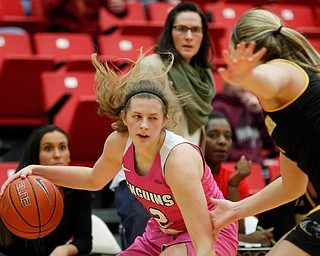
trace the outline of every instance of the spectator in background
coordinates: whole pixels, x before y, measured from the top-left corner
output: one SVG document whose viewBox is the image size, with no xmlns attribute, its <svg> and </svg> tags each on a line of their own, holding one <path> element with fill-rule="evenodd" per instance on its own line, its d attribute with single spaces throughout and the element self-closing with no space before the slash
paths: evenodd
<svg viewBox="0 0 320 256">
<path fill-rule="evenodd" d="M 221 112 L 227 117 L 230 122 L 233 133 L 233 147 L 230 155 L 228 161 L 238 161 L 243 154 L 247 159 L 261 164 L 264 170 L 264 176 L 267 181 L 269 178 L 269 174 L 266 166 L 268 165 L 267 159 L 272 158 L 278 155 L 278 151 L 271 137 L 268 133 L 264 123 L 263 113 L 258 100 L 251 92 L 245 90 L 239 86 L 231 85 L 225 82 L 223 92 L 217 94 L 212 103 L 214 110 Z"/>
<path fill-rule="evenodd" d="M 42 238 L 29 240 L 21 238 L 9 232 L 1 221 L 0 252 L 4 253 L 9 256 L 26 256 L 24 255 L 41 256 L 55 255 L 64 256 L 75 255 L 89 253 L 92 247 L 91 224 L 91 203 L 90 192 L 82 190 L 78 190 L 60 187 L 60 190 L 64 198 L 64 211 L 63 216 L 57 228 L 48 235 Z M 33 164 L 56 166 L 67 166 L 70 161 L 70 150 L 69 152 L 70 143 L 69 138 L 63 130 L 54 125 L 45 125 L 34 130 L 28 139 L 20 162 L 17 171 L 28 165 Z"/>
<path fill-rule="evenodd" d="M 45 12 L 51 23 L 49 31 L 56 32 L 79 32 L 90 33 L 94 38 L 102 32 L 100 28 L 99 21 L 99 9 L 103 6 L 110 12 L 115 15 L 119 17 L 124 17 L 127 11 L 126 6 L 125 0 L 45 0 L 43 1 Z"/>
<path fill-rule="evenodd" d="M 219 112 L 212 112 L 209 116 L 209 120 L 206 126 L 206 140 L 205 159 L 210 168 L 214 178 L 223 194 L 226 199 L 233 201 L 238 201 L 249 196 L 249 184 L 247 178 L 251 172 L 251 161 L 242 156 L 240 158 L 235 165 L 235 169 L 228 169 L 221 164 L 226 161 L 231 151 L 233 142 L 232 141 L 232 130 L 229 122 L 225 115 Z M 244 219 L 239 220 L 239 232 L 238 230 L 239 241 L 251 243 L 260 243 L 268 246 L 272 245 L 270 241 L 273 237 L 272 231 L 272 227 L 263 231 L 256 231 L 250 234 L 246 234 L 245 230 Z"/>
<path fill-rule="evenodd" d="M 171 130 L 204 149 L 205 147 L 205 132 L 204 127 L 208 120 L 208 116 L 212 110 L 211 102 L 215 94 L 213 77 L 211 67 L 211 61 L 208 56 L 213 56 L 213 47 L 211 43 L 206 17 L 194 3 L 190 2 L 181 2 L 170 11 L 167 17 L 162 34 L 156 48 L 156 53 L 146 57 L 142 61 L 140 67 L 140 75 L 145 79 L 152 79 L 157 80 L 170 91 L 191 95 L 187 105 L 182 106 L 169 120 L 168 129 Z M 116 208 L 126 231 L 127 245 L 131 244 L 137 236 L 142 234 L 146 225 L 146 222 L 150 217 L 142 206 L 131 194 L 128 189 L 123 171 L 121 171 L 114 179 L 109 189 L 115 190 Z M 174 62 L 168 73 L 163 73 L 172 59 L 172 53 L 174 56 Z"/>
</svg>

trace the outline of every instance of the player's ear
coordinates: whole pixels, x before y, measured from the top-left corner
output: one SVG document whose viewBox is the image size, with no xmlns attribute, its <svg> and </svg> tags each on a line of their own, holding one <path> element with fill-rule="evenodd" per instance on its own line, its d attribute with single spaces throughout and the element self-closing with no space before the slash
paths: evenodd
<svg viewBox="0 0 320 256">
<path fill-rule="evenodd" d="M 124 110 L 121 110 L 120 115 L 121 119 L 126 126 L 127 126 L 126 119 L 126 114 Z"/>
<path fill-rule="evenodd" d="M 163 129 L 169 120 L 169 115 L 165 115 L 164 118 L 163 127 L 162 127 Z"/>
</svg>

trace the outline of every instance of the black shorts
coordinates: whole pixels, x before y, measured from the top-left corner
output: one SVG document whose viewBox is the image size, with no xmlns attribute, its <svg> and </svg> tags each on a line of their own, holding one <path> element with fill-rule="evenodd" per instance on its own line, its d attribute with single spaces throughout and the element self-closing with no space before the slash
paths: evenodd
<svg viewBox="0 0 320 256">
<path fill-rule="evenodd" d="M 320 205 L 318 205 L 307 214 L 300 223 L 295 226 L 285 239 L 289 241 L 304 251 L 311 255 L 320 255 Z"/>
</svg>

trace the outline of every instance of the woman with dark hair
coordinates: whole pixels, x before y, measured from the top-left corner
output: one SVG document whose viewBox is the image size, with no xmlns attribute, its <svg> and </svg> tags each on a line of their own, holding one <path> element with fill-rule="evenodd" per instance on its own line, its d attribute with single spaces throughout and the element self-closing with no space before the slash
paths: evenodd
<svg viewBox="0 0 320 256">
<path fill-rule="evenodd" d="M 212 64 L 209 56 L 213 57 L 213 49 L 210 36 L 208 30 L 208 25 L 207 20 L 205 16 L 202 12 L 194 3 L 188 2 L 183 2 L 174 7 L 169 13 L 167 17 L 165 25 L 158 43 L 157 49 L 157 53 L 161 56 L 163 60 L 166 60 L 167 56 L 166 52 L 170 52 L 174 54 L 176 62 L 183 61 L 189 62 L 190 65 L 193 66 L 197 65 L 203 68 L 211 68 Z M 187 34 L 188 30 L 184 30 L 187 28 L 178 26 L 185 26 L 182 24 L 176 24 L 178 16 L 182 13 L 186 13 L 184 12 L 189 12 L 193 13 L 192 16 L 200 16 L 200 22 L 198 27 L 196 26 L 191 29 L 191 33 L 194 37 L 203 34 L 199 45 L 197 45 L 198 49 L 191 53 L 189 58 L 184 54 L 183 49 L 177 48 L 176 42 L 174 34 L 174 29 L 183 34 Z"/>
<path fill-rule="evenodd" d="M 64 211 L 63 216 L 57 228 L 48 235 L 42 238 L 29 240 L 16 236 L 6 229 L 1 221 L 0 251 L 9 256 L 31 255 L 34 256 L 52 256 L 56 255 L 63 256 L 75 255 L 89 253 L 92 247 L 91 224 L 91 211 L 90 192 L 82 190 L 71 189 L 63 187 L 59 187 L 64 199 Z M 22 157 L 16 172 L 31 164 L 50 166 L 67 166 L 70 161 L 70 141 L 68 135 L 60 128 L 54 125 L 47 125 L 40 127 L 33 131 L 26 143 Z"/>
<path fill-rule="evenodd" d="M 170 119 L 167 127 L 172 131 L 182 136 L 191 142 L 200 146 L 204 151 L 205 145 L 205 125 L 208 120 L 208 116 L 212 110 L 211 102 L 215 94 L 214 84 L 209 56 L 213 58 L 213 49 L 208 30 L 208 24 L 205 16 L 197 6 L 191 2 L 181 2 L 170 11 L 167 17 L 162 34 L 156 49 L 156 53 L 146 57 L 140 62 L 140 77 L 144 79 L 150 79 L 159 81 L 166 88 L 173 93 L 180 93 L 190 95 L 190 100 L 185 104 L 180 106 L 178 110 L 170 114 Z M 127 246 L 134 241 L 135 237 L 142 234 L 147 221 L 150 217 L 142 207 L 137 200 L 135 200 L 129 192 L 125 180 L 124 174 L 121 170 L 111 184 L 110 189 L 115 190 L 115 200 L 118 213 L 121 218 L 121 222 L 125 229 Z M 172 65 L 167 74 L 163 72 L 171 65 Z M 172 64 L 172 56 L 175 57 Z"/>
</svg>

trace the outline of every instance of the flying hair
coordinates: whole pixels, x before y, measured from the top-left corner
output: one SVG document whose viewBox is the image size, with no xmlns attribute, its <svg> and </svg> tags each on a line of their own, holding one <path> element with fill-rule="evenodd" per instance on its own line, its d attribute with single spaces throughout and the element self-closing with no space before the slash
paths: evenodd
<svg viewBox="0 0 320 256">
<path fill-rule="evenodd" d="M 127 129 L 121 119 L 121 111 L 126 109 L 133 97 L 141 97 L 145 98 L 156 97 L 160 99 L 163 105 L 163 109 L 165 114 L 174 112 L 180 104 L 184 105 L 187 97 L 186 95 L 177 95 L 172 92 L 167 90 L 158 80 L 158 78 L 167 75 L 172 66 L 174 61 L 174 57 L 172 53 L 168 52 L 168 60 L 166 63 L 166 68 L 161 75 L 146 79 L 140 70 L 140 63 L 149 51 L 143 52 L 141 47 L 137 61 L 133 61 L 130 69 L 128 72 L 124 73 L 110 65 L 110 63 L 101 61 L 96 53 L 92 54 L 92 62 L 96 70 L 95 80 L 96 82 L 96 100 L 99 105 L 98 113 L 101 115 L 106 115 L 115 120 L 115 122 L 112 126 L 116 131 L 125 132 Z"/>
</svg>

